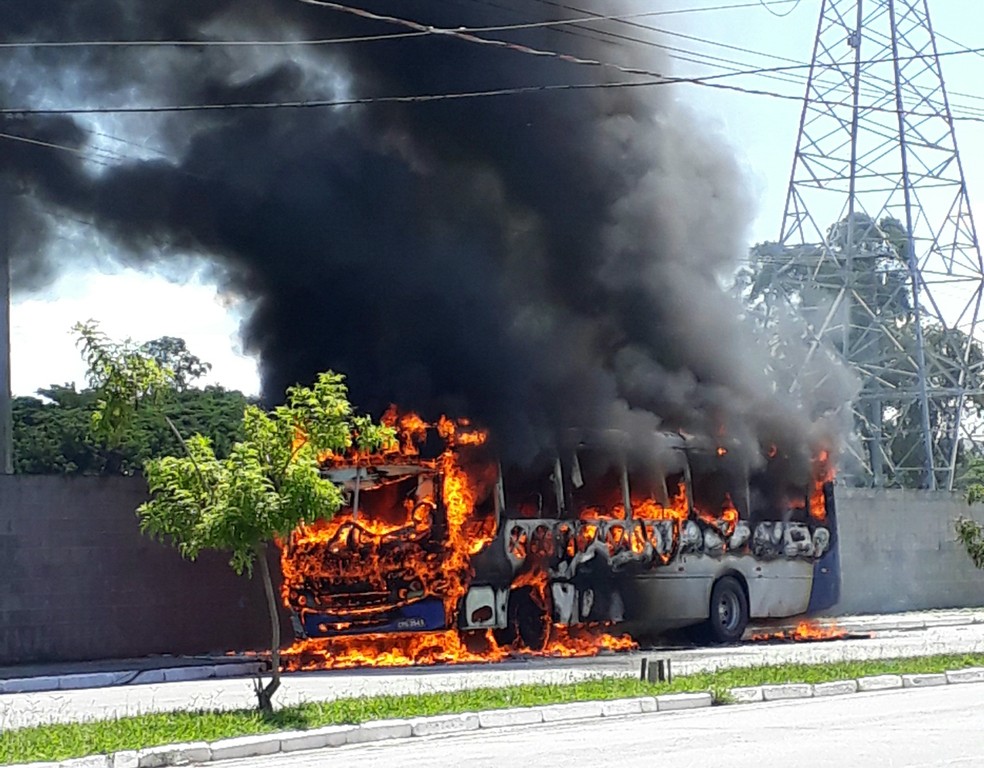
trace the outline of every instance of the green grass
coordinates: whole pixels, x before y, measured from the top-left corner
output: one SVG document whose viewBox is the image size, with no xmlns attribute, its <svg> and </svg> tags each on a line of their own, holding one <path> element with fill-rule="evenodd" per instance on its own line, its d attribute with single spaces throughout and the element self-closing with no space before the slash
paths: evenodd
<svg viewBox="0 0 984 768">
<path fill-rule="evenodd" d="M 632 679 L 601 679 L 556 685 L 528 685 L 402 696 L 380 696 L 311 703 L 284 708 L 267 718 L 252 710 L 229 711 L 189 711 L 145 715 L 85 723 L 48 725 L 0 732 L 0 764 L 55 760 L 190 741 L 210 741 L 230 737 L 390 718 L 402 718 L 500 708 L 591 700 L 603 700 L 677 692 L 712 691 L 717 701 L 726 702 L 728 688 L 787 682 L 816 683 L 882 674 L 927 673 L 984 665 L 984 653 L 854 662 L 839 662 L 819 665 L 797 664 L 729 669 L 679 677 L 669 684 L 651 684 Z"/>
</svg>

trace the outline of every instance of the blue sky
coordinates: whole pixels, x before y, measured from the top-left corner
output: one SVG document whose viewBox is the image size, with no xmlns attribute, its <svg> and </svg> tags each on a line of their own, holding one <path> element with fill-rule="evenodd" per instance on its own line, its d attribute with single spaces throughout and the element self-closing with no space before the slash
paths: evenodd
<svg viewBox="0 0 984 768">
<path fill-rule="evenodd" d="M 83 370 L 68 330 L 76 320 L 95 318 L 109 334 L 145 340 L 163 335 L 182 336 L 197 354 L 215 365 L 209 381 L 255 393 L 258 387 L 255 361 L 242 354 L 236 332 L 246 307 L 234 297 L 221 294 L 200 271 L 180 285 L 154 275 L 119 269 L 103 262 L 103 268 L 64 273 L 42 293 L 15 295 L 12 307 L 12 387 L 15 394 L 28 394 L 51 383 L 82 382 Z M 688 85 L 674 85 L 676 98 L 690 105 L 708 129 L 715 132 L 733 149 L 758 205 L 748 224 L 749 243 L 777 237 L 801 109 L 799 103 Z M 762 7 L 669 15 L 640 20 L 644 24 L 766 54 L 762 56 L 671 35 L 633 31 L 659 43 L 762 67 L 788 63 L 775 57 L 809 62 L 821 0 L 803 0 L 786 16 L 778 19 Z M 977 0 L 930 0 L 935 30 L 969 48 L 984 46 L 984 5 Z M 953 105 L 984 109 L 984 56 L 970 54 L 945 58 L 942 65 Z M 959 122 L 957 136 L 978 227 L 984 226 L 984 122 Z M 660 62 L 653 48 L 637 45 L 618 50 L 619 61 L 678 75 L 705 75 L 717 71 L 698 64 L 676 60 Z M 803 86 L 753 78 L 733 78 L 732 84 L 801 95 Z M 734 2 L 730 0 L 663 0 L 665 9 L 689 9 Z M 70 231 L 52 247 L 87 248 L 86 238 Z M 580 5 L 605 13 L 607 2 L 584 2 Z M 939 38 L 940 51 L 952 50 L 958 46 Z"/>
</svg>

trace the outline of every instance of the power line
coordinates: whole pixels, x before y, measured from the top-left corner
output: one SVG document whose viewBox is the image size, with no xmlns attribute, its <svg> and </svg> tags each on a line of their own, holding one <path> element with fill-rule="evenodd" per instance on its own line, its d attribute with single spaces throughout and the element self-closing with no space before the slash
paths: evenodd
<svg viewBox="0 0 984 768">
<path fill-rule="evenodd" d="M 582 27 L 586 30 L 596 31 L 601 35 L 653 47 L 670 52 L 668 55 L 671 59 L 738 72 L 734 67 L 725 66 L 716 62 L 734 65 L 747 70 L 751 65 L 747 63 L 702 52 L 667 45 L 650 40 L 620 34 L 605 30 L 596 30 L 592 27 Z M 627 20 L 617 20 L 620 25 L 685 39 L 763 57 L 773 61 L 784 61 L 799 65 L 804 69 L 808 68 L 807 64 L 798 60 L 719 42 L 701 37 Z M 758 74 L 763 78 L 800 85 L 805 82 L 805 77 L 792 72 L 779 74 L 762 72 Z M 553 0 L 535 0 L 541 4 L 574 12 L 591 14 L 595 20 L 601 20 L 601 14 L 595 14 L 580 7 Z"/>
<path fill-rule="evenodd" d="M 957 46 L 962 49 L 968 48 L 968 47 L 951 38 L 940 33 L 934 30 L 934 36 L 938 37 L 952 44 Z M 977 52 L 980 56 L 984 57 L 984 52 Z"/>
<path fill-rule="evenodd" d="M 79 155 L 91 163 L 108 168 L 114 167 L 107 159 L 112 159 L 118 162 L 125 162 L 146 159 L 92 146 L 79 147 L 0 131 L 0 140 L 7 140 Z M 119 137 L 89 129 L 82 128 L 88 135 L 109 138 L 148 151 L 157 155 L 162 159 L 171 162 L 171 158 L 165 153 Z M 216 181 L 211 177 L 189 171 L 179 167 L 174 167 L 175 171 L 183 175 L 201 180 Z"/>
<path fill-rule="evenodd" d="M 784 13 L 779 13 L 770 8 L 768 3 L 764 0 L 760 0 L 761 5 L 771 14 L 779 18 L 784 18 L 790 15 L 800 5 L 800 0 L 796 0 L 794 4 Z"/>
<path fill-rule="evenodd" d="M 717 63 L 722 62 L 747 69 L 751 66 L 748 62 L 743 62 L 698 51 L 694 51 L 666 45 L 651 40 L 614 33 L 606 30 L 597 30 L 586 25 L 583 29 L 597 32 L 602 35 L 670 51 L 668 55 L 671 59 L 738 72 L 733 68 Z M 774 61 L 788 62 L 801 65 L 804 70 L 809 66 L 799 60 L 721 42 L 698 36 L 683 33 L 630 20 L 616 19 L 618 24 L 664 35 L 678 37 L 692 41 L 762 57 Z M 802 84 L 806 82 L 806 77 L 794 72 L 779 73 L 756 73 L 763 78 L 784 82 Z M 596 20 L 601 20 L 601 14 L 595 14 L 583 8 L 554 0 L 535 0 L 541 4 L 574 12 L 592 14 Z M 950 105 L 964 113 L 981 114 L 980 108 L 956 104 Z M 984 97 L 952 92 L 951 95 L 971 98 L 984 101 Z M 967 48 L 953 39 L 946 38 L 952 43 L 963 49 Z M 876 93 L 871 87 L 866 86 L 863 92 L 867 94 Z M 694 57 L 699 57 L 713 62 L 702 61 Z"/>
<path fill-rule="evenodd" d="M 96 164 L 109 167 L 110 163 L 94 158 L 91 154 L 99 154 L 116 159 L 128 160 L 133 158 L 106 150 L 89 147 L 82 148 L 4 132 L 0 132 L 0 139 L 24 143 L 41 147 L 50 148 L 77 154 Z"/>
<path fill-rule="evenodd" d="M 243 102 L 127 107 L 28 108 L 1 108 L 0 114 L 18 115 L 95 114 L 115 114 L 148 113 L 287 108 L 343 107 L 378 103 L 421 102 L 520 94 L 544 91 L 631 87 L 684 83 L 788 100 L 802 101 L 802 97 L 762 90 L 711 82 L 728 77 L 747 75 L 766 75 L 808 68 L 808 64 L 801 64 L 734 71 L 702 77 L 670 77 L 643 69 L 623 67 L 605 62 L 572 56 L 554 51 L 536 49 L 499 40 L 478 37 L 460 30 L 436 28 L 413 21 L 386 16 L 324 0 L 298 0 L 305 3 L 410 27 L 421 34 L 438 34 L 459 37 L 469 42 L 508 48 L 526 54 L 556 58 L 570 63 L 614 68 L 624 73 L 646 75 L 657 79 L 632 83 L 562 84 L 512 87 L 438 94 L 423 94 L 403 96 L 365 97 L 337 100 L 303 100 L 268 102 Z M 984 48 L 978 49 L 965 48 L 936 54 L 940 57 L 960 54 L 984 52 Z M 871 111 L 898 113 L 895 109 L 870 105 L 862 108 Z M 935 54 L 916 54 L 898 60 L 929 58 Z M 977 117 L 962 114 L 953 119 L 980 121 Z M 867 65 L 895 59 L 862 61 Z M 913 116 L 934 116 L 928 113 L 908 112 Z M 694 52 L 687 52 L 696 55 L 707 56 Z"/>
<path fill-rule="evenodd" d="M 265 102 L 236 102 L 147 106 L 51 108 L 0 108 L 0 115 L 26 115 L 141 114 L 193 112 L 204 111 L 337 108 L 390 103 L 422 103 L 548 92 L 652 87 L 661 85 L 688 84 L 802 103 L 804 97 L 759 89 L 730 85 L 714 81 L 722 78 L 799 68 L 799 66 L 768 68 L 693 78 L 680 77 L 628 82 L 546 84 L 432 94 L 368 97 L 356 97 L 345 99 L 318 99 Z M 862 105 L 858 108 L 863 111 L 897 114 L 897 109 L 872 105 Z M 955 121 L 984 122 L 984 118 L 973 116 L 952 116 Z M 916 117 L 937 117 L 936 113 L 909 111 L 908 115 Z M 844 102 L 824 102 L 818 102 L 836 106 L 850 106 Z M 909 58 L 925 58 L 921 55 Z"/>
<path fill-rule="evenodd" d="M 627 67 L 617 64 L 518 44 L 504 40 L 481 37 L 466 31 L 423 24 L 417 21 L 379 13 L 328 0 L 297 0 L 302 3 L 367 19 L 386 22 L 424 33 L 451 37 L 475 44 L 504 48 L 529 55 L 554 58 L 570 63 L 612 69 L 624 74 L 641 75 L 660 78 L 665 78 L 663 74 L 636 67 Z M 920 54 L 909 58 L 929 58 L 935 54 Z M 760 71 L 780 71 L 779 68 L 764 68 Z M 560 5 L 549 0 L 538 0 L 551 5 Z M 807 64 L 783 69 L 806 68 Z M 959 53 L 976 52 L 966 48 Z M 955 52 L 945 52 L 937 56 L 951 55 Z M 681 82 L 691 82 L 692 80 L 676 79 Z M 562 6 L 570 10 L 570 6 Z"/>
<path fill-rule="evenodd" d="M 470 36 L 475 32 L 513 30 L 564 25 L 579 25 L 589 21 L 613 20 L 626 25 L 777 60 L 795 62 L 795 60 L 699 37 L 638 23 L 630 20 L 641 17 L 753 7 L 763 3 L 744 3 L 606 16 L 569 5 L 549 0 L 537 0 L 543 4 L 589 15 L 584 18 L 566 19 L 469 28 L 443 29 L 391 17 L 386 17 L 352 8 L 348 12 L 396 23 L 413 26 L 412 32 L 306 41 L 89 41 L 45 43 L 0 43 L 0 47 L 16 47 L 39 46 L 43 47 L 100 45 L 115 46 L 151 45 L 268 45 L 323 44 L 367 41 L 446 34 L 466 36 L 469 41 L 511 48 L 529 54 L 554 57 L 575 63 L 613 68 L 624 73 L 663 78 L 662 74 L 638 68 L 631 68 L 589 59 L 583 59 L 552 51 L 543 51 L 503 41 L 495 41 Z M 694 59 L 695 57 L 747 67 L 746 63 L 610 32 L 584 27 L 585 30 L 671 51 L 671 58 L 721 69 L 730 69 L 733 74 L 760 75 L 767 78 L 788 82 L 802 82 L 802 77 L 796 74 L 779 74 L 779 68 L 764 68 L 740 71 Z M 310 4 L 326 6 L 336 10 L 346 8 L 336 3 L 327 3 L 316 0 L 299 0 Z M 800 0 L 777 0 L 769 5 L 798 4 Z M 977 112 L 974 108 L 957 105 L 959 110 Z M 809 66 L 800 62 L 799 67 L 804 68 Z M 967 48 L 967 52 L 981 53 Z"/>
<path fill-rule="evenodd" d="M 660 34 L 678 37 L 712 46 L 724 48 L 763 57 L 771 60 L 803 64 L 799 60 L 720 42 L 694 35 L 687 34 L 626 19 L 615 19 L 617 24 Z M 689 51 L 648 40 L 585 26 L 585 30 L 595 31 L 601 35 L 670 51 L 681 52 L 688 54 L 684 56 L 669 54 L 669 58 L 698 64 L 705 64 L 687 56 L 697 56 L 747 68 L 750 64 L 695 51 Z M 578 13 L 592 14 L 599 21 L 601 16 L 578 6 L 554 0 L 536 0 L 537 3 Z M 779 76 L 764 74 L 765 78 L 788 82 L 805 82 L 806 78 L 792 73 L 787 76 Z M 939 36 L 961 49 L 965 49 L 984 57 L 984 53 L 969 48 L 950 37 Z M 951 91 L 949 95 L 984 101 L 984 96 Z M 979 113 L 979 108 L 962 105 L 951 105 L 964 112 Z M 801 0 L 789 0 L 798 4 Z M 869 88 L 865 88 L 868 93 L 873 91 Z"/>
<path fill-rule="evenodd" d="M 473 32 L 424 24 L 417 21 L 379 13 L 327 0 L 297 0 L 298 2 L 370 20 L 379 21 L 408 28 L 415 31 L 427 34 L 445 36 L 484 46 L 503 48 L 538 57 L 554 58 L 571 63 L 613 69 L 624 74 L 664 77 L 663 75 L 646 69 L 625 66 L 529 46 L 498 39 L 477 36 Z"/>
<path fill-rule="evenodd" d="M 330 38 L 287 40 L 91 40 L 69 41 L 0 41 L 0 49 L 25 49 L 107 47 L 119 48 L 134 47 L 261 47 L 321 46 L 400 39 L 427 36 L 434 32 L 430 28 L 409 32 Z M 756 1 L 691 8 L 641 12 L 630 14 L 602 15 L 593 14 L 589 17 L 577 19 L 564 19 L 478 27 L 460 27 L 455 31 L 467 33 L 509 31 L 583 24 L 590 21 L 611 20 L 626 20 L 644 17 L 651 17 L 747 8 L 759 5 Z M 801 0 L 772 0 L 765 5 L 783 5 Z"/>
</svg>

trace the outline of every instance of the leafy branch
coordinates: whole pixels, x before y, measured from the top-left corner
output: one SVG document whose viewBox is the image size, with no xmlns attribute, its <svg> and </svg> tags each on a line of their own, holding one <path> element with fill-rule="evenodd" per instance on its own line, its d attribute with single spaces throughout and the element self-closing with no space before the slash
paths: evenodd
<svg viewBox="0 0 984 768">
<path fill-rule="evenodd" d="M 984 526 L 971 519 L 961 516 L 954 522 L 958 539 L 963 545 L 974 564 L 979 569 L 984 568 Z"/>
</svg>

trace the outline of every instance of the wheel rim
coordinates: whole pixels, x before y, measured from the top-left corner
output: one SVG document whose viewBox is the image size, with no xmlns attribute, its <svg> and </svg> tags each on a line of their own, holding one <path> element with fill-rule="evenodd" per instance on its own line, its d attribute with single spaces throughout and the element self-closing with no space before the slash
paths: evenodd
<svg viewBox="0 0 984 768">
<path fill-rule="evenodd" d="M 738 597 L 733 591 L 724 591 L 719 597 L 717 603 L 717 621 L 721 629 L 729 633 L 733 633 L 737 630 L 740 620 L 740 606 Z"/>
</svg>

